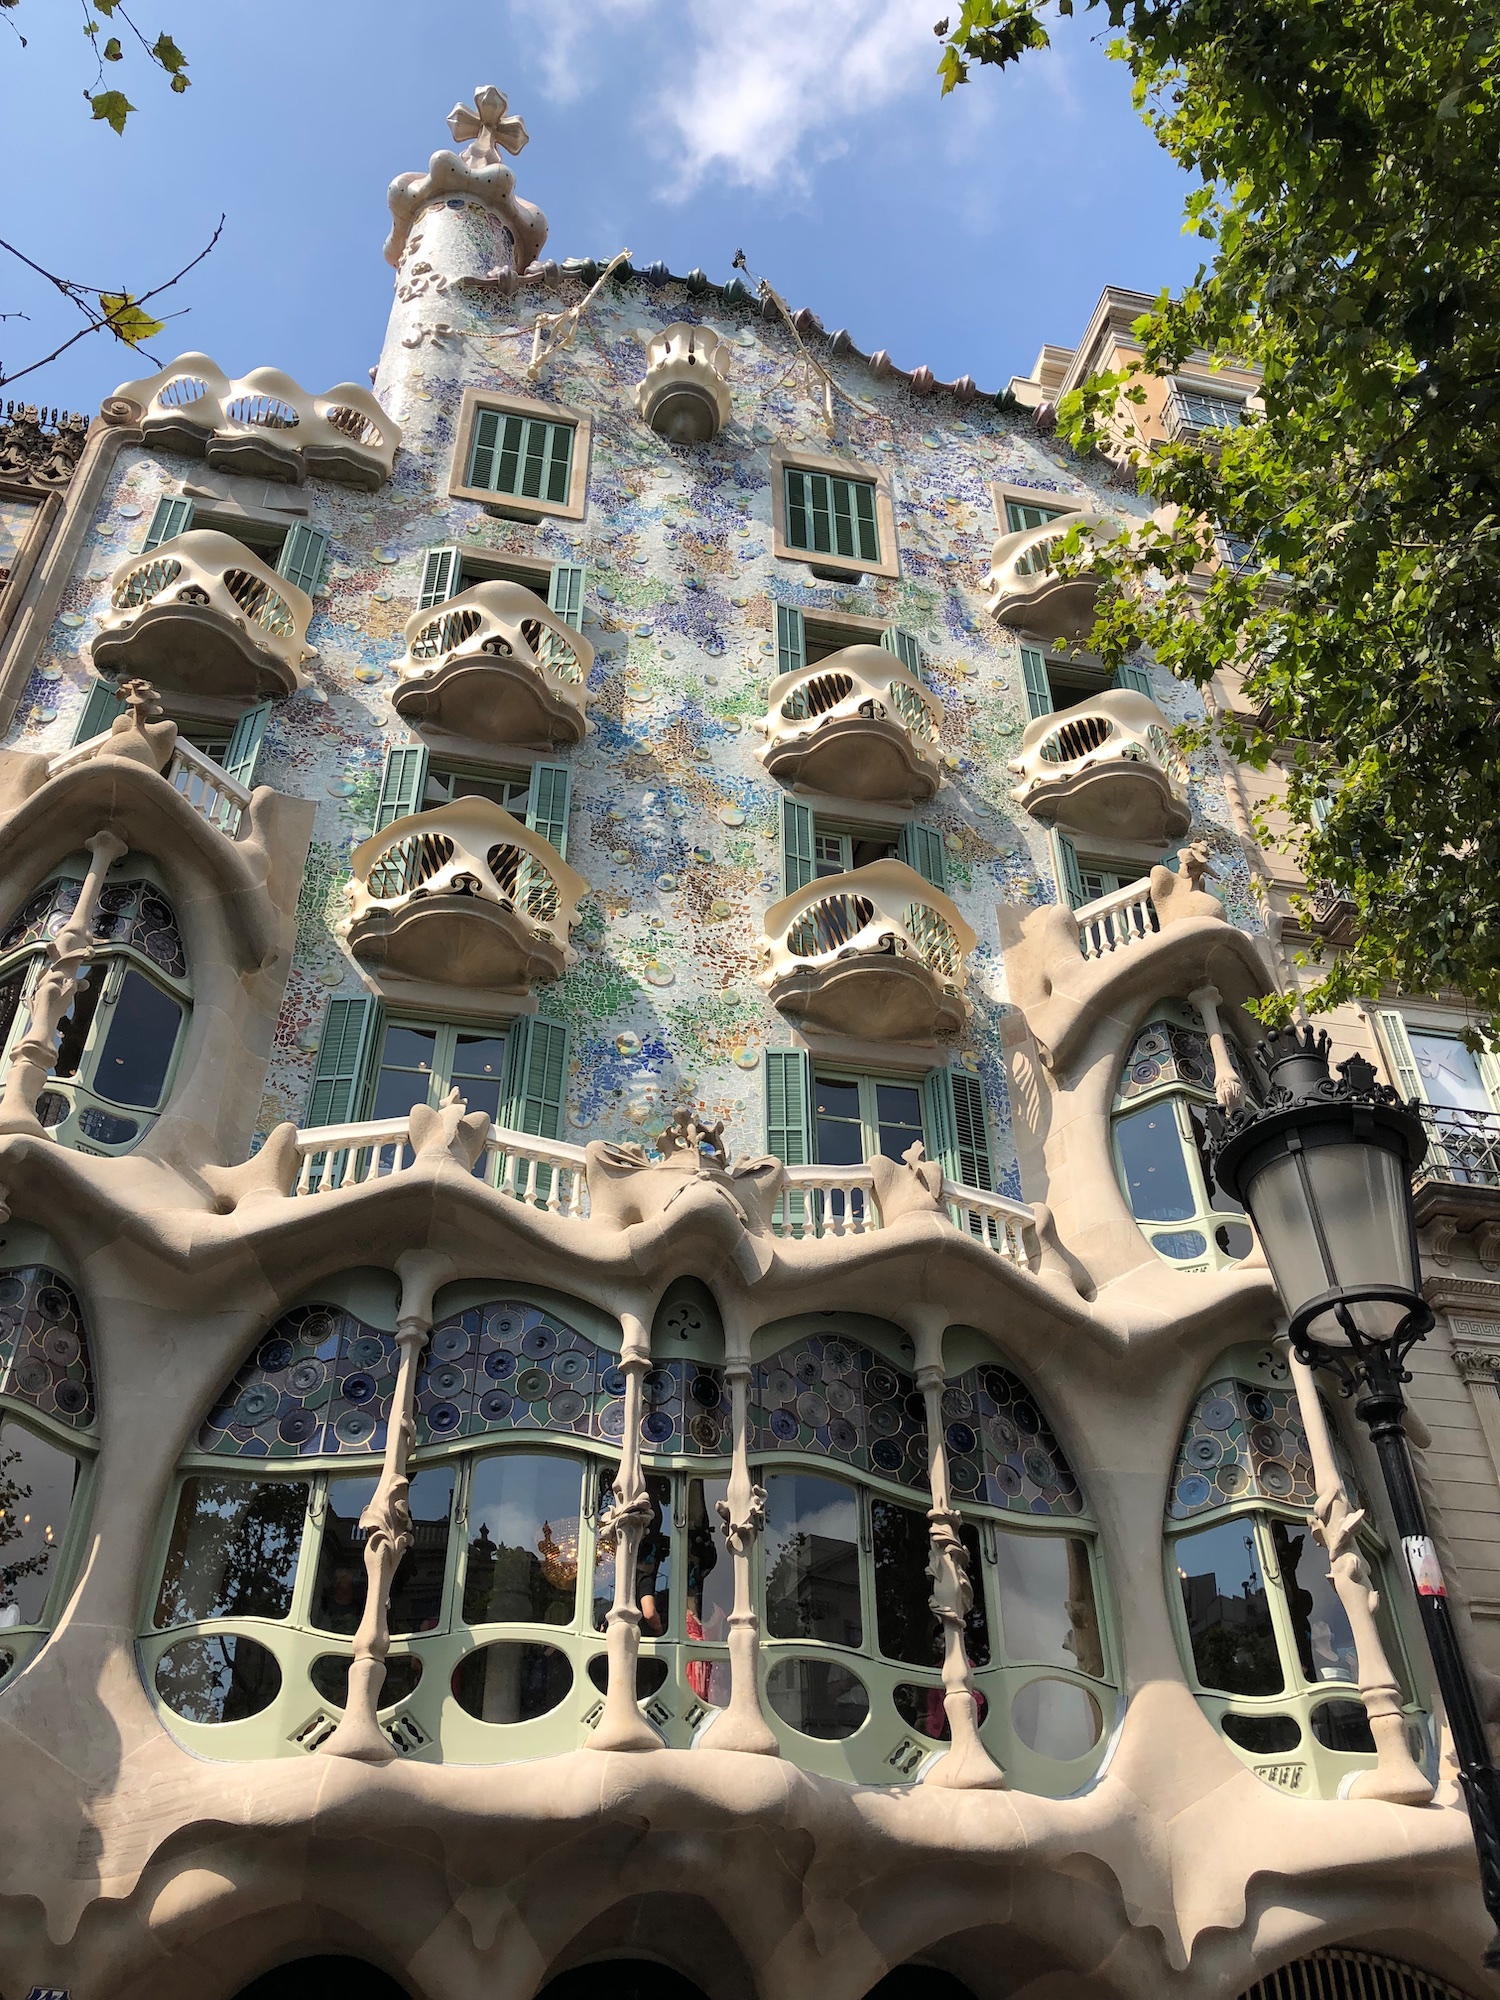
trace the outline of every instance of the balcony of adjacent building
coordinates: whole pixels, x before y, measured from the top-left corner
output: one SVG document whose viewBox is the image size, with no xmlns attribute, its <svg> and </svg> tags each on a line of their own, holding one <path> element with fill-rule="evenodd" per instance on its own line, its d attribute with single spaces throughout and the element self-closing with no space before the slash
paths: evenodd
<svg viewBox="0 0 1500 2000">
<path fill-rule="evenodd" d="M 516 581 L 493 579 L 479 582 L 438 604 L 416 611 L 406 624 L 406 654 L 400 662 L 393 706 L 403 719 L 487 745 L 549 749 L 581 742 L 586 730 L 587 683 L 593 660 L 593 647 L 533 590 Z"/>
<path fill-rule="evenodd" d="M 1096 570 L 1087 567 L 1075 574 L 1077 560 L 1087 561 L 1089 543 L 1111 541 L 1122 530 L 1120 521 L 1091 509 L 1052 514 L 1034 525 L 1010 527 L 994 542 L 988 583 L 992 592 L 988 608 L 998 623 L 1026 631 L 1048 641 L 1082 641 L 1092 628 L 1100 577 Z M 1066 565 L 1069 574 L 1059 572 L 1063 543 L 1075 529 L 1082 529 L 1085 555 Z"/>
<path fill-rule="evenodd" d="M 1100 837 L 1155 842 L 1173 840 L 1187 831 L 1192 821 L 1186 764 L 1173 741 L 1167 719 L 1148 695 L 1131 688 L 1116 688 L 1089 696 L 1064 710 L 1035 716 L 1023 735 L 1019 755 L 1009 765 L 1018 782 L 1017 800 L 1037 821 Z"/>
<path fill-rule="evenodd" d="M 350 951 L 367 966 L 405 978 L 509 996 L 525 996 L 537 983 L 558 978 L 572 957 L 567 940 L 587 885 L 549 841 L 485 796 L 464 796 L 445 806 L 395 819 L 352 851 L 351 908 L 344 927 Z"/>
<path fill-rule="evenodd" d="M 765 915 L 758 978 L 777 1008 L 805 1025 L 861 1039 L 922 1044 L 963 1029 L 969 1014 L 963 991 L 966 961 L 976 937 L 947 894 L 900 859 L 886 858 L 807 882 L 772 906 Z"/>
<path fill-rule="evenodd" d="M 874 644 L 853 644 L 823 656 L 816 663 L 778 676 L 771 684 L 769 712 L 761 726 L 767 740 L 759 755 L 769 774 L 783 784 L 862 801 L 915 806 L 932 799 L 941 781 L 938 707 L 896 653 Z"/>
</svg>

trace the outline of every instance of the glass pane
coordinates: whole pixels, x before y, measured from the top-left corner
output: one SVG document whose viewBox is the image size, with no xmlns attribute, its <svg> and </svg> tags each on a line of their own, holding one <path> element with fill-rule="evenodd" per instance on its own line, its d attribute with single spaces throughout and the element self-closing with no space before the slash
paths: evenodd
<svg viewBox="0 0 1500 2000">
<path fill-rule="evenodd" d="M 16 1423 L 0 1425 L 0 1628 L 40 1623 L 56 1570 L 58 1550 L 65 1531 L 82 1466 L 72 1454 Z"/>
<path fill-rule="evenodd" d="M 1317 1741 L 1326 1748 L 1348 1754 L 1373 1754 L 1376 1749 L 1367 1711 L 1361 1701 L 1326 1701 L 1313 1710 L 1310 1720 L 1313 1733 Z"/>
<path fill-rule="evenodd" d="M 722 1523 L 717 1511 L 717 1503 L 727 1498 L 728 1479 L 693 1479 L 688 1483 L 686 1549 L 686 1638 L 726 1642 L 728 1635 L 728 1620 L 733 1604 L 733 1559 L 721 1532 Z"/>
<path fill-rule="evenodd" d="M 230 1722 L 253 1716 L 269 1706 L 279 1692 L 282 1678 L 278 1663 L 268 1649 L 244 1635 L 222 1634 L 185 1639 L 168 1648 L 158 1660 L 154 1676 L 157 1692 L 165 1706 L 184 1719 L 205 1724 Z"/>
<path fill-rule="evenodd" d="M 844 872 L 848 864 L 847 842 L 843 836 L 818 833 L 815 837 L 815 876 L 821 878 Z"/>
<path fill-rule="evenodd" d="M 1328 1557 L 1304 1525 L 1273 1519 L 1270 1532 L 1282 1580 L 1303 1678 L 1311 1683 L 1338 1681 L 1359 1684 L 1354 1640 L 1349 1621 L 1328 1572 Z"/>
<path fill-rule="evenodd" d="M 669 1661 L 660 1657 L 641 1655 L 637 1658 L 636 1677 L 636 1697 L 638 1701 L 648 1699 L 662 1688 L 669 1676 Z M 588 1672 L 590 1680 L 600 1693 L 608 1693 L 608 1653 L 597 1653 L 588 1662 Z"/>
<path fill-rule="evenodd" d="M 855 1165 L 864 1163 L 865 1151 L 857 1082 L 816 1076 L 815 1082 L 816 1154 L 819 1163 L 829 1165 Z"/>
<path fill-rule="evenodd" d="M 1098 1743 L 1104 1723 L 1099 1705 L 1088 1691 L 1073 1683 L 1042 1678 L 1028 1683 L 1019 1690 L 1012 1705 L 1012 1719 L 1018 1738 L 1038 1755 L 1067 1762 L 1084 1755 Z"/>
<path fill-rule="evenodd" d="M 149 1110 L 158 1104 L 165 1084 L 184 1011 L 180 1003 L 134 969 L 127 970 L 114 1006 L 105 1042 L 94 1068 L 93 1086 L 102 1096 L 121 1104 Z"/>
<path fill-rule="evenodd" d="M 1134 1215 L 1143 1221 L 1174 1221 L 1188 1219 L 1197 1213 L 1197 1204 L 1171 1100 L 1165 1100 L 1119 1117 L 1114 1124 L 1126 1191 Z"/>
<path fill-rule="evenodd" d="M 1426 1100 L 1433 1105 L 1468 1110 L 1489 1111 L 1492 1107 L 1482 1080 L 1477 1057 L 1455 1037 L 1409 1029 L 1409 1038 Z"/>
<path fill-rule="evenodd" d="M 493 1120 L 498 1118 L 505 1049 L 505 1037 L 461 1033 L 457 1036 L 451 1080 L 466 1101 L 470 1112 L 483 1111 Z"/>
<path fill-rule="evenodd" d="M 856 1733 L 869 1714 L 869 1698 L 863 1683 L 841 1663 L 824 1660 L 784 1660 L 773 1665 L 767 1677 L 766 1690 L 771 1707 L 782 1720 L 799 1733 L 823 1740 L 842 1740 Z"/>
<path fill-rule="evenodd" d="M 549 1713 L 566 1697 L 573 1683 L 573 1667 L 565 1654 L 553 1646 L 510 1642 L 487 1646 L 465 1655 L 454 1671 L 451 1683 L 454 1698 L 465 1711 L 479 1721 L 500 1724 L 527 1721 Z"/>
<path fill-rule="evenodd" d="M 77 1075 L 87 1039 L 108 976 L 109 964 L 107 958 L 90 965 L 79 979 L 70 1007 L 61 1024 L 58 1049 L 51 1073 L 56 1078 L 70 1078 Z"/>
<path fill-rule="evenodd" d="M 773 1473 L 766 1478 L 767 1502 L 765 1553 L 767 1632 L 774 1638 L 802 1638 L 859 1647 L 862 1639 L 858 1545 L 858 1503 L 855 1491 L 833 1480 L 796 1473 Z"/>
<path fill-rule="evenodd" d="M 887 1159 L 900 1160 L 913 1143 L 924 1139 L 920 1092 L 911 1086 L 877 1082 L 875 1089 L 879 1150 Z"/>
<path fill-rule="evenodd" d="M 26 972 L 24 967 L 11 973 L 0 985 L 0 1050 L 4 1047 L 16 1018 L 25 985 Z"/>
<path fill-rule="evenodd" d="M 647 1475 L 646 1486 L 652 1509 L 637 1555 L 636 1590 L 643 1636 L 663 1636 L 668 1627 L 672 1522 L 671 1483 L 668 1476 Z M 615 1595 L 616 1539 L 601 1529 L 597 1532 L 593 1598 L 593 1622 L 595 1630 L 604 1630 Z M 596 1521 L 613 1505 L 614 1466 L 600 1468 Z"/>
<path fill-rule="evenodd" d="M 1196 1104 L 1188 1104 L 1188 1112 L 1204 1184 L 1208 1191 L 1211 1208 L 1218 1212 L 1238 1216 L 1243 1215 L 1242 1204 L 1219 1188 L 1207 1154 L 1208 1128 L 1205 1108 Z M 1242 1248 L 1234 1254 L 1247 1255 L 1251 1245 L 1247 1240 Z M 1237 1243 L 1247 1232 L 1239 1231 L 1234 1239 Z"/>
<path fill-rule="evenodd" d="M 536 1622 L 559 1626 L 571 1624 L 575 1612 L 583 1467 L 579 1460 L 567 1456 L 520 1452 L 483 1457 L 474 1467 L 469 1498 L 469 1533 L 462 1614 L 467 1623 Z"/>
<path fill-rule="evenodd" d="M 413 1523 L 413 1542 L 396 1569 L 391 1588 L 389 1627 L 393 1635 L 433 1629 L 441 1620 L 454 1473 L 451 1467 L 432 1467 L 416 1473 L 411 1482 L 408 1501 Z M 358 1522 L 376 1492 L 376 1476 L 336 1476 L 328 1481 L 311 1619 L 320 1630 L 352 1634 L 359 1625 L 366 1601 L 365 1534 Z"/>
<path fill-rule="evenodd" d="M 386 1031 L 371 1117 L 381 1119 L 403 1117 L 414 1105 L 427 1103 L 435 1057 L 436 1029 L 389 1026 Z"/>
<path fill-rule="evenodd" d="M 1202 1686 L 1247 1696 L 1282 1692 L 1284 1682 L 1253 1525 L 1246 1516 L 1177 1539 L 1173 1552 L 1181 1589 L 1197 1677 Z"/>
<path fill-rule="evenodd" d="M 1222 1715 L 1220 1725 L 1225 1735 L 1234 1743 L 1253 1754 L 1262 1755 L 1281 1754 L 1298 1748 L 1302 1740 L 1301 1726 L 1293 1716 L 1281 1714 L 1249 1715 L 1229 1711 Z"/>
<path fill-rule="evenodd" d="M 878 1643 L 882 1653 L 889 1658 L 920 1666 L 940 1666 L 943 1655 L 941 1629 L 930 1603 L 934 1586 L 927 1569 L 930 1552 L 930 1529 L 925 1511 L 872 1499 L 871 1512 Z M 990 1655 L 977 1530 L 965 1525 L 960 1532 L 969 1560 L 969 1575 L 975 1589 L 975 1602 L 966 1622 L 966 1649 L 971 1666 L 987 1665 Z"/>
<path fill-rule="evenodd" d="M 265 1481 L 233 1476 L 193 1475 L 183 1482 L 155 1612 L 156 1628 L 220 1617 L 285 1618 L 289 1609 L 310 1489 L 305 1481 Z"/>
<path fill-rule="evenodd" d="M 996 1569 L 1005 1657 L 1010 1661 L 1069 1666 L 1102 1679 L 1104 1667 L 1087 1541 L 1072 1536 L 1009 1533 L 998 1529 L 995 1534 Z"/>
<path fill-rule="evenodd" d="M 408 1654 L 397 1654 L 387 1657 L 385 1676 L 378 1696 L 379 1710 L 384 1711 L 397 1705 L 415 1691 L 421 1679 L 423 1663 L 419 1657 Z M 347 1705 L 349 1672 L 352 1654 L 323 1654 L 314 1661 L 309 1671 L 310 1681 L 324 1700 L 341 1709 Z"/>
</svg>

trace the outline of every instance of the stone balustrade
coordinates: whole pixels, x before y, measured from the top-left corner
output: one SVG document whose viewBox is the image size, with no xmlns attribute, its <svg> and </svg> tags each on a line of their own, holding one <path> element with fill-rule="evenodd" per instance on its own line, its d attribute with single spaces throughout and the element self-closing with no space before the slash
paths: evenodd
<svg viewBox="0 0 1500 2000">
<path fill-rule="evenodd" d="M 594 656 L 592 646 L 525 586 L 510 581 L 485 581 L 438 606 L 416 612 L 406 623 L 406 653 L 398 665 L 393 705 L 402 717 L 492 744 L 549 748 L 581 742 L 586 730 L 586 687 Z"/>
<path fill-rule="evenodd" d="M 1032 719 L 1009 769 L 1019 778 L 1016 799 L 1037 820 L 1100 836 L 1155 842 L 1176 838 L 1187 831 L 1193 817 L 1187 794 L 1188 771 L 1163 714 L 1145 693 L 1114 688 L 1064 710 Z"/>
<path fill-rule="evenodd" d="M 787 786 L 800 785 L 848 798 L 916 806 L 931 800 L 941 781 L 938 706 L 896 656 L 879 646 L 860 644 L 837 651 L 812 666 L 779 676 L 771 683 L 769 712 L 760 726 L 767 740 L 759 755 L 769 774 Z"/>
<path fill-rule="evenodd" d="M 993 593 L 987 606 L 998 623 L 1030 632 L 1045 640 L 1084 639 L 1092 626 L 1099 579 L 1093 571 L 1069 577 L 1059 576 L 1054 566 L 1062 544 L 1073 529 L 1081 526 L 1086 538 L 1111 539 L 1120 532 L 1121 522 L 1097 511 L 1085 510 L 999 537 L 993 545 L 988 583 Z"/>
<path fill-rule="evenodd" d="M 184 798 L 198 816 L 233 840 L 239 832 L 241 818 L 250 802 L 250 789 L 232 777 L 204 752 L 179 735 L 161 776 Z M 106 731 L 51 758 L 48 769 L 49 778 L 90 761 L 119 744 L 119 738 Z"/>
</svg>

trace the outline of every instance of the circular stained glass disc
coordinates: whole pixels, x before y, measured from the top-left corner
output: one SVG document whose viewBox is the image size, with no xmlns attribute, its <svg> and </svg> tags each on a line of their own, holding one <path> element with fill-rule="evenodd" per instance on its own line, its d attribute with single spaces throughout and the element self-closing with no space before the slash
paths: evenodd
<svg viewBox="0 0 1500 2000">
<path fill-rule="evenodd" d="M 336 1436 L 341 1443 L 352 1447 L 364 1444 L 373 1437 L 376 1427 L 375 1419 L 368 1411 L 354 1410 L 342 1414 L 334 1426 Z"/>
<path fill-rule="evenodd" d="M 543 1323 L 529 1329 L 521 1340 L 522 1352 L 533 1358 L 542 1358 L 554 1352 L 559 1345 L 559 1336 L 553 1328 Z"/>
<path fill-rule="evenodd" d="M 551 1420 L 559 1424 L 570 1425 L 583 1415 L 587 1405 L 585 1397 L 574 1389 L 564 1389 L 554 1393 L 550 1399 L 549 1406 Z"/>
<path fill-rule="evenodd" d="M 783 1408 L 770 1413 L 769 1427 L 775 1437 L 785 1442 L 795 1441 L 798 1436 L 798 1427 L 795 1417 Z"/>
<path fill-rule="evenodd" d="M 1268 1461 L 1260 1464 L 1257 1469 L 1260 1484 L 1264 1492 L 1271 1498 L 1288 1498 L 1293 1491 L 1295 1483 L 1293 1475 L 1289 1467 L 1279 1461 Z"/>
<path fill-rule="evenodd" d="M 589 1356 L 581 1350 L 571 1349 L 557 1353 L 552 1365 L 552 1371 L 555 1378 L 565 1382 L 573 1382 L 588 1372 Z"/>
<path fill-rule="evenodd" d="M 533 1401 L 546 1397 L 552 1385 L 552 1378 L 547 1371 L 533 1368 L 522 1371 L 516 1379 L 515 1388 L 516 1394 L 524 1400 Z"/>
<path fill-rule="evenodd" d="M 360 1405 L 372 1401 L 376 1394 L 376 1384 L 373 1377 L 366 1373 L 355 1373 L 346 1378 L 341 1387 L 343 1397 L 352 1404 Z"/>
<path fill-rule="evenodd" d="M 501 1422 L 511 1414 L 513 1403 L 511 1396 L 503 1390 L 493 1390 L 482 1396 L 479 1405 L 480 1416 L 487 1422 Z"/>
<path fill-rule="evenodd" d="M 1179 1505 L 1185 1508 L 1195 1508 L 1204 1504 L 1209 1498 L 1212 1490 L 1207 1480 L 1194 1473 L 1182 1479 L 1178 1484 L 1176 1491 L 1176 1499 Z"/>
<path fill-rule="evenodd" d="M 1210 1399 L 1203 1407 L 1200 1418 L 1208 1430 L 1220 1432 L 1228 1430 L 1236 1420 L 1237 1412 L 1232 1400 L 1220 1397 Z"/>
<path fill-rule="evenodd" d="M 469 1336 L 467 1329 L 460 1324 L 440 1329 L 433 1334 L 431 1342 L 431 1353 L 438 1362 L 457 1360 L 468 1352 Z"/>
<path fill-rule="evenodd" d="M 1200 1470 L 1206 1470 L 1218 1465 L 1222 1456 L 1222 1446 L 1216 1438 L 1199 1436 L 1192 1439 L 1188 1444 L 1185 1455 L 1189 1464 Z"/>
<path fill-rule="evenodd" d="M 505 1379 L 514 1372 L 516 1364 L 515 1356 L 511 1352 L 504 1350 L 498 1350 L 490 1353 L 485 1357 L 484 1368 L 486 1375 L 493 1379 Z"/>
</svg>

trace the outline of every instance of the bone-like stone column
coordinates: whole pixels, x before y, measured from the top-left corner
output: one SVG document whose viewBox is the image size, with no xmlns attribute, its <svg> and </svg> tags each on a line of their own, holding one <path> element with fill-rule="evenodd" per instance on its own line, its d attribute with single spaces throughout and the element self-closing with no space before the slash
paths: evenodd
<svg viewBox="0 0 1500 2000">
<path fill-rule="evenodd" d="M 1398 1684 L 1388 1661 L 1374 1615 L 1379 1603 L 1356 1538 L 1364 1513 L 1349 1506 L 1313 1371 L 1293 1353 L 1288 1358 L 1317 1487 L 1312 1534 L 1329 1556 L 1329 1574 L 1349 1622 L 1355 1644 L 1360 1693 L 1377 1749 L 1377 1768 L 1359 1774 L 1348 1787 L 1348 1796 L 1414 1805 L 1430 1803 L 1434 1789 L 1412 1758 Z"/>
<path fill-rule="evenodd" d="M 1244 1099 L 1243 1085 L 1233 1064 L 1218 1011 L 1222 999 L 1218 989 L 1209 983 L 1194 990 L 1188 996 L 1203 1020 L 1208 1036 L 1214 1064 L 1215 1096 L 1220 1107 L 1226 1114 L 1239 1109 Z"/>
<path fill-rule="evenodd" d="M 978 1732 L 978 1706 L 965 1643 L 965 1620 L 973 1605 L 973 1585 L 968 1574 L 968 1557 L 960 1536 L 961 1516 L 953 1505 L 947 1465 L 942 1403 L 946 1380 L 942 1354 L 943 1317 L 927 1312 L 911 1323 L 917 1350 L 916 1384 L 925 1401 L 931 1495 L 929 1573 L 934 1585 L 931 1606 L 942 1633 L 944 1704 L 950 1731 L 950 1748 L 924 1773 L 921 1783 L 952 1789 L 1006 1788 L 1006 1777 L 983 1744 Z"/>
<path fill-rule="evenodd" d="M 724 1538 L 732 1559 L 733 1602 L 729 1620 L 730 1702 L 703 1738 L 704 1748 L 779 1756 L 781 1749 L 761 1707 L 759 1672 L 760 1623 L 753 1596 L 753 1551 L 765 1525 L 766 1490 L 753 1479 L 748 1460 L 748 1401 L 751 1376 L 750 1327 L 739 1312 L 730 1311 L 725 1314 L 725 1375 L 731 1398 L 732 1459 L 726 1499 L 717 1503 Z"/>
<path fill-rule="evenodd" d="M 662 1747 L 662 1739 L 640 1712 L 637 1695 L 640 1619 L 637 1571 L 640 1546 L 652 1509 L 641 1466 L 640 1437 L 644 1379 L 651 1366 L 649 1327 L 635 1312 L 620 1311 L 623 1340 L 620 1367 L 625 1377 L 624 1418 L 621 1458 L 613 1489 L 613 1501 L 600 1523 L 601 1531 L 615 1540 L 615 1596 L 606 1620 L 607 1688 L 603 1713 L 587 1747 L 601 1751 L 645 1751 Z"/>
<path fill-rule="evenodd" d="M 393 1577 L 412 1540 L 407 1463 L 416 1432 L 413 1414 L 418 1363 L 432 1328 L 435 1290 L 451 1273 L 451 1261 L 440 1252 L 409 1249 L 395 1260 L 401 1288 L 396 1339 L 399 1359 L 381 1474 L 372 1498 L 361 1514 L 360 1525 L 365 1531 L 366 1604 L 354 1637 L 345 1708 L 340 1723 L 320 1747 L 322 1753 L 375 1764 L 391 1762 L 398 1753 L 376 1720 L 389 1646 L 389 1605 Z"/>
<path fill-rule="evenodd" d="M 113 830 L 106 827 L 85 843 L 92 859 L 72 915 L 47 948 L 47 964 L 33 992 L 26 1035 L 14 1050 L 0 1105 L 0 1132 L 42 1133 L 35 1108 L 57 1053 L 60 1025 L 74 999 L 82 970 L 93 958 L 92 926 L 108 870 L 128 851 L 126 842 Z"/>
</svg>

